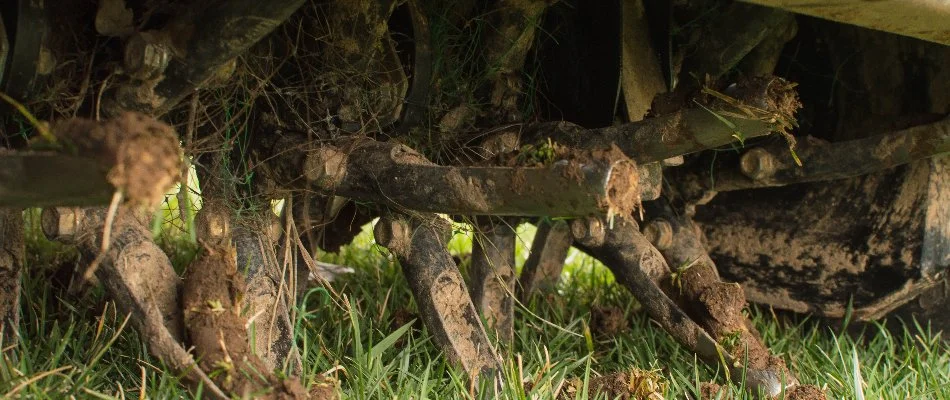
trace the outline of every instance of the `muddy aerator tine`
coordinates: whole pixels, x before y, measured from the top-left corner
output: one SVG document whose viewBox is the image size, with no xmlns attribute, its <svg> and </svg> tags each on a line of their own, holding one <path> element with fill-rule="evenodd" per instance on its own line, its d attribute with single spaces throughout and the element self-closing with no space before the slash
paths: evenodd
<svg viewBox="0 0 950 400">
<path fill-rule="evenodd" d="M 255 352 L 269 369 L 286 369 L 292 375 L 298 375 L 302 369 L 302 363 L 294 339 L 294 327 L 290 319 L 289 308 L 292 304 L 292 298 L 295 293 L 291 292 L 277 259 L 274 242 L 270 235 L 268 221 L 264 220 L 247 226 L 236 226 L 232 234 L 233 241 L 237 251 L 237 264 L 239 269 L 246 274 L 247 290 L 244 301 L 249 308 L 249 315 L 256 316 L 252 325 L 255 331 L 256 343 Z M 286 270 L 287 274 L 295 272 Z M 241 222 L 249 222 L 252 218 Z M 261 215 L 262 220 L 267 215 Z"/>
<path fill-rule="evenodd" d="M 553 289 L 558 283 L 568 251 L 573 243 L 570 228 L 566 222 L 543 219 L 538 222 L 536 235 L 532 243 L 530 253 L 522 269 L 517 289 L 519 302 L 527 303 L 534 291 L 545 291 Z"/>
<path fill-rule="evenodd" d="M 701 327 L 695 322 L 666 295 L 657 283 L 661 277 L 669 276 L 670 270 L 659 251 L 641 234 L 636 222 L 631 217 L 614 217 L 613 227 L 609 227 L 608 222 L 600 218 L 575 219 L 570 226 L 579 247 L 608 267 L 620 283 L 630 290 L 650 316 L 682 345 L 699 356 L 702 360 L 711 365 L 724 365 L 734 374 L 741 374 L 741 364 Z"/>
<path fill-rule="evenodd" d="M 420 315 L 439 346 L 450 360 L 471 375 L 479 375 L 484 379 L 493 379 L 496 385 L 500 382 L 501 361 L 490 343 L 458 269 L 445 247 L 450 230 L 449 222 L 433 214 L 423 214 L 412 218 L 401 215 L 392 215 L 381 218 L 374 228 L 376 242 L 388 248 L 398 259 L 418 305 Z"/>
<path fill-rule="evenodd" d="M 688 314 L 702 326 L 715 338 L 721 341 L 728 339 L 732 344 L 729 352 L 747 354 L 747 360 L 740 361 L 746 368 L 747 384 L 754 388 L 763 388 L 772 396 L 780 395 L 783 381 L 787 389 L 798 384 L 797 379 L 780 358 L 773 355 L 761 340 L 761 336 L 742 312 L 747 303 L 742 289 L 738 284 L 721 281 L 716 266 L 703 246 L 701 234 L 696 225 L 687 216 L 675 214 L 667 205 L 654 202 L 647 206 L 649 215 L 660 216 L 646 224 L 644 232 L 657 246 L 669 265 L 681 266 L 677 272 L 676 283 L 666 287 L 668 293 L 684 306 Z"/>
<path fill-rule="evenodd" d="M 511 343 L 513 338 L 515 274 L 514 268 L 515 242 L 515 233 L 512 225 L 516 224 L 516 220 L 477 218 L 475 223 L 476 229 L 472 253 L 472 261 L 470 269 L 471 297 L 476 308 L 486 320 L 486 329 L 495 330 L 498 342 Z"/>
<path fill-rule="evenodd" d="M 743 376 L 752 391 L 762 389 L 773 396 L 781 393 L 783 377 L 771 370 L 750 368 L 743 371 L 743 363 L 734 357 L 676 304 L 660 287 L 657 282 L 670 275 L 670 270 L 659 251 L 640 233 L 638 225 L 631 218 L 617 216 L 610 228 L 605 220 L 598 218 L 579 219 L 572 222 L 572 230 L 579 245 L 587 252 L 610 268 L 617 280 L 631 291 L 651 317 L 655 320 L 680 343 L 700 356 L 702 360 L 711 365 L 725 365 L 735 380 Z M 795 379 L 787 376 L 783 379 Z"/>
<path fill-rule="evenodd" d="M 4 348 L 16 343 L 18 339 L 17 335 L 19 324 L 19 313 L 20 279 L 25 258 L 25 243 L 23 217 L 22 210 L 15 208 L 0 208 L 0 236 L 4 240 L 0 244 L 0 340 Z"/>
<path fill-rule="evenodd" d="M 191 354 L 179 344 L 184 331 L 179 306 L 179 280 L 165 254 L 151 239 L 151 233 L 142 222 L 143 218 L 125 207 L 119 207 L 111 231 L 112 243 L 96 271 L 96 275 L 103 284 L 122 315 L 130 314 L 130 321 L 148 344 L 150 352 L 178 372 L 183 374 L 195 385 L 201 384 L 212 399 L 229 399 L 224 393 L 197 365 Z M 86 260 L 93 260 L 100 252 L 106 217 L 105 208 L 48 208 L 43 210 L 41 217 L 44 234 L 50 239 L 78 245 Z"/>
<path fill-rule="evenodd" d="M 656 284 L 660 277 L 669 275 L 669 268 L 660 253 L 643 237 L 635 221 L 630 218 L 616 216 L 611 228 L 604 219 L 592 217 L 574 220 L 571 227 L 577 244 L 586 252 L 603 263 L 612 271 L 619 282 L 630 290 L 648 313 L 655 320 L 680 343 L 699 355 L 705 362 L 715 365 L 724 360 L 728 366 L 732 364 L 732 358 L 712 337 L 686 315 Z"/>
</svg>

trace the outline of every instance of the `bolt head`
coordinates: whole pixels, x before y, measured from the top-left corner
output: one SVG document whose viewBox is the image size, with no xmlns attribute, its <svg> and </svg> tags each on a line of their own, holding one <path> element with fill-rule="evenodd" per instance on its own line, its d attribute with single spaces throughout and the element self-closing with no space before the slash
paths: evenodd
<svg viewBox="0 0 950 400">
<path fill-rule="evenodd" d="M 82 209 L 75 207 L 54 207 L 44 209 L 41 214 L 41 223 L 44 234 L 48 239 L 60 241 L 69 243 L 74 241 L 83 215 Z"/>
<path fill-rule="evenodd" d="M 673 230 L 671 225 L 668 221 L 661 219 L 656 219 L 645 225 L 642 231 L 643 235 L 659 250 L 665 250 L 671 248 L 673 243 Z"/>
<path fill-rule="evenodd" d="M 575 239 L 580 243 L 586 246 L 594 247 L 602 245 L 604 242 L 606 231 L 603 221 L 599 218 L 593 217 L 584 217 L 586 218 L 576 219 L 571 222 L 571 232 Z"/>
<path fill-rule="evenodd" d="M 136 79 L 145 80 L 155 79 L 163 73 L 169 62 L 171 56 L 166 46 L 149 41 L 143 34 L 136 34 L 129 38 L 125 45 L 123 59 L 124 66 L 129 75 Z"/>
<path fill-rule="evenodd" d="M 400 255 L 405 255 L 409 248 L 410 240 L 410 229 L 407 222 L 397 218 L 386 217 L 379 220 L 374 228 L 374 236 L 377 243 L 387 248 L 395 254 Z"/>
<path fill-rule="evenodd" d="M 776 167 L 774 157 L 767 150 L 760 148 L 754 148 L 743 154 L 740 160 L 740 168 L 743 174 L 754 180 L 760 180 L 769 178 L 774 174 Z"/>
<path fill-rule="evenodd" d="M 227 207 L 215 201 L 205 203 L 196 216 L 195 223 L 196 233 L 199 239 L 211 242 L 215 240 L 229 239 L 231 231 L 230 228 L 230 214 Z"/>
<path fill-rule="evenodd" d="M 307 180 L 325 189 L 331 190 L 341 183 L 346 173 L 346 155 L 334 149 L 326 147 L 321 147 L 310 152 L 305 159 L 304 171 Z"/>
</svg>

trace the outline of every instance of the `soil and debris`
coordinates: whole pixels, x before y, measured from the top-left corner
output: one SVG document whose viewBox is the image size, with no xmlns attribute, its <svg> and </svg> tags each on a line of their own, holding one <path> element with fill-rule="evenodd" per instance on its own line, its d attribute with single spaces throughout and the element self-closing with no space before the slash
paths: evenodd
<svg viewBox="0 0 950 400">
<path fill-rule="evenodd" d="M 733 397 L 730 392 L 717 383 L 713 382 L 701 382 L 700 387 L 699 400 L 731 400 Z"/>
<path fill-rule="evenodd" d="M 164 197 L 166 191 L 179 181 L 181 171 L 182 153 L 177 135 L 172 127 L 144 114 L 126 111 L 115 118 L 102 122 L 79 118 L 68 119 L 57 123 L 51 128 L 57 142 L 52 144 L 61 146 L 67 151 L 96 158 L 104 169 L 108 170 L 107 180 L 120 191 L 130 203 L 149 207 L 157 205 Z"/>
<path fill-rule="evenodd" d="M 206 244 L 200 255 L 189 267 L 184 276 L 183 304 L 185 324 L 189 340 L 196 351 L 201 369 L 208 371 L 221 389 L 240 397 L 250 396 L 262 399 L 306 399 L 308 394 L 296 378 L 279 378 L 266 368 L 262 360 L 251 351 L 245 327 L 247 320 L 241 311 L 244 306 L 242 296 L 246 289 L 243 276 L 238 272 L 235 249 L 226 243 Z"/>
<path fill-rule="evenodd" d="M 613 306 L 607 306 L 603 307 L 593 307 L 591 311 L 590 328 L 592 333 L 596 336 L 606 338 L 611 338 L 627 332 L 629 330 L 630 324 L 625 317 L 623 309 Z"/>
<path fill-rule="evenodd" d="M 603 376 L 589 378 L 587 398 L 605 397 L 609 399 L 630 400 L 661 400 L 665 399 L 664 395 L 668 389 L 668 385 L 658 371 L 650 371 L 634 368 L 625 372 L 619 372 Z M 582 379 L 576 378 L 567 382 L 557 398 L 565 400 L 577 398 L 584 385 Z"/>
</svg>

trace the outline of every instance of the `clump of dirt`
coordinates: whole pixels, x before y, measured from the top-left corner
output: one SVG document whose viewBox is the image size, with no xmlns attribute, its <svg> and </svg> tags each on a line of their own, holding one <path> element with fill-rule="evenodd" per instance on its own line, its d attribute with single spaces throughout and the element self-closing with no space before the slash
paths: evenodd
<svg viewBox="0 0 950 400">
<path fill-rule="evenodd" d="M 737 83 L 726 88 L 723 93 L 746 106 L 751 106 L 770 113 L 774 113 L 788 120 L 792 120 L 794 115 L 802 106 L 795 88 L 797 84 L 778 77 L 769 76 L 740 79 Z M 721 101 L 725 101 L 721 96 L 712 96 Z M 709 92 L 708 88 L 705 92 Z"/>
<path fill-rule="evenodd" d="M 241 313 L 245 288 L 244 278 L 237 270 L 236 250 L 224 241 L 206 246 L 202 252 L 186 271 L 184 279 L 183 301 L 185 325 L 191 344 L 195 348 L 201 369 L 207 372 L 222 389 L 236 396 L 266 399 L 303 399 L 309 397 L 298 380 L 279 378 L 266 368 L 262 360 L 251 351 L 245 329 L 246 319 Z"/>
<path fill-rule="evenodd" d="M 410 330 L 422 331 L 423 327 L 422 319 L 415 313 L 406 308 L 398 308 L 391 314 L 389 327 L 391 333 L 402 327 L 412 322 Z M 399 349 L 403 348 L 407 335 L 404 335 L 395 342 L 394 347 Z"/>
<path fill-rule="evenodd" d="M 629 330 L 630 326 L 624 315 L 624 311 L 618 307 L 608 306 L 606 307 L 595 307 L 591 309 L 591 315 L 590 328 L 593 334 L 600 337 L 604 337 L 608 338 L 617 336 Z"/>
<path fill-rule="evenodd" d="M 639 186 L 640 178 L 636 163 L 624 154 L 622 150 L 613 143 L 609 147 L 601 149 L 575 149 L 563 147 L 560 150 L 559 159 L 567 160 L 574 168 L 567 168 L 568 177 L 579 182 L 584 178 L 580 166 L 593 163 L 613 167 L 610 173 L 602 208 L 607 211 L 607 215 L 631 215 L 641 205 L 640 190 Z"/>
<path fill-rule="evenodd" d="M 667 384 L 658 371 L 648 371 L 634 368 L 627 372 L 620 372 L 608 375 L 592 378 L 588 381 L 588 397 L 593 398 L 605 396 L 609 399 L 632 400 L 662 400 L 667 389 Z M 576 378 L 567 383 L 564 390 L 560 392 L 559 399 L 572 399 L 577 398 L 578 392 L 583 390 L 583 381 Z"/>
<path fill-rule="evenodd" d="M 699 400 L 731 400 L 732 398 L 731 394 L 720 385 L 714 382 L 702 382 L 700 386 Z"/>
<path fill-rule="evenodd" d="M 825 400 L 827 397 L 821 389 L 813 385 L 799 385 L 789 390 L 786 394 L 786 399 L 791 400 Z"/>
<path fill-rule="evenodd" d="M 93 157 L 108 171 L 107 178 L 110 183 L 122 192 L 129 202 L 136 205 L 153 206 L 163 199 L 164 194 L 178 181 L 181 170 L 182 153 L 177 136 L 171 126 L 140 113 L 134 112 L 125 112 L 113 119 L 102 122 L 77 118 L 67 120 L 56 123 L 51 131 L 62 146 L 80 155 Z"/>
<path fill-rule="evenodd" d="M 824 400 L 827 398 L 823 391 L 814 385 L 798 385 L 788 390 L 785 394 L 784 399 L 789 400 Z M 731 400 L 735 397 L 726 388 L 714 382 L 703 382 L 700 387 L 699 400 Z"/>
<path fill-rule="evenodd" d="M 328 399 L 338 399 L 338 391 L 339 381 L 329 377 L 323 377 L 312 385 L 309 390 L 309 398 L 317 400 Z"/>
<path fill-rule="evenodd" d="M 784 125 L 794 120 L 794 115 L 802 106 L 795 88 L 797 84 L 775 76 L 765 76 L 741 79 L 736 84 L 723 88 L 715 82 L 708 82 L 701 91 L 694 93 L 684 93 L 676 91 L 658 95 L 653 101 L 648 117 L 656 117 L 675 113 L 687 107 L 693 106 L 694 101 L 714 110 L 728 110 L 739 111 L 750 116 L 767 119 L 772 119 Z"/>
<path fill-rule="evenodd" d="M 421 320 L 417 314 L 412 312 L 406 308 L 400 308 L 395 310 L 390 317 L 390 330 L 395 330 L 415 320 L 413 324 L 413 328 L 421 328 Z"/>
</svg>

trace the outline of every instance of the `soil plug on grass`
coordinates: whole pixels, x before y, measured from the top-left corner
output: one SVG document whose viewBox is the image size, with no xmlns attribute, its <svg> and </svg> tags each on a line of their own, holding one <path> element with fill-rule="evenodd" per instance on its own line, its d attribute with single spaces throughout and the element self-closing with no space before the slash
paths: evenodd
<svg viewBox="0 0 950 400">
<path fill-rule="evenodd" d="M 629 371 L 616 373 L 592 378 L 588 381 L 588 398 L 600 398 L 604 396 L 609 399 L 632 400 L 636 399 L 649 400 L 665 400 L 664 394 L 667 390 L 667 384 L 661 374 L 656 371 L 648 371 L 634 368 Z M 578 392 L 583 390 L 584 382 L 576 378 L 569 381 L 558 397 L 560 399 L 571 399 L 578 398 Z"/>
</svg>

